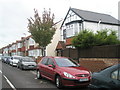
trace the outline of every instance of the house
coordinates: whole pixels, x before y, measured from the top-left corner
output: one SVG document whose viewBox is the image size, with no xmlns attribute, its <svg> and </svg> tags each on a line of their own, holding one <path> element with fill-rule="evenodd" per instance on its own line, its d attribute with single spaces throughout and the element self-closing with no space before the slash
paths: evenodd
<svg viewBox="0 0 120 90">
<path fill-rule="evenodd" d="M 9 51 L 8 46 L 6 46 L 2 48 L 2 52 L 3 56 L 8 56 L 9 52 L 8 54 Z"/>
<path fill-rule="evenodd" d="M 56 49 L 57 45 L 60 40 L 60 27 L 62 23 L 62 20 L 58 21 L 57 24 L 56 22 L 54 26 L 56 29 L 54 36 L 53 34 L 53 39 L 52 39 L 50 44 L 48 44 L 48 46 L 46 48 L 46 56 L 56 56 Z"/>
<path fill-rule="evenodd" d="M 42 56 L 41 52 L 41 48 L 39 46 L 34 40 L 31 35 L 26 39 L 28 40 L 27 45 L 28 43 L 27 48 L 28 56 L 34 57 L 37 58 L 38 56 Z"/>
<path fill-rule="evenodd" d="M 96 33 L 96 31 L 103 29 L 112 29 L 117 31 L 117 34 L 120 35 L 120 33 L 118 34 L 118 26 L 120 26 L 120 24 L 119 24 L 117 19 L 116 19 L 110 15 L 99 13 L 88 11 L 78 9 L 74 8 L 69 8 L 69 9 L 66 16 L 65 17 L 62 23 L 60 32 L 61 34 L 61 40 L 59 41 L 64 41 L 64 42 L 66 46 L 66 48 L 73 48 L 73 46 L 71 44 L 72 37 L 79 33 L 82 30 L 86 29 L 93 30 L 94 33 Z M 59 50 L 59 48 L 56 48 L 56 50 Z M 56 47 L 60 47 L 62 46 L 58 46 Z M 60 43 L 59 45 L 61 45 Z"/>
<path fill-rule="evenodd" d="M 23 43 L 22 45 L 22 40 L 18 40 L 16 41 L 17 45 L 16 50 L 17 48 L 16 55 L 21 56 L 23 56 L 23 53 L 21 49 L 22 49 Z"/>
</svg>

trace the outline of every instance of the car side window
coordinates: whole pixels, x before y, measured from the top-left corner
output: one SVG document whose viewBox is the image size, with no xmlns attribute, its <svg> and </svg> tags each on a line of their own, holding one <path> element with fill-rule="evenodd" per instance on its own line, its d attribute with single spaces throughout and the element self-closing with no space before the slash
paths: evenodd
<svg viewBox="0 0 120 90">
<path fill-rule="evenodd" d="M 120 80 L 120 69 L 117 70 L 113 72 L 112 71 L 111 78 L 113 79 Z M 118 72 L 119 72 L 119 73 L 118 74 Z"/>
<path fill-rule="evenodd" d="M 48 65 L 54 65 L 54 63 L 52 59 L 50 57 L 48 60 Z"/>
<path fill-rule="evenodd" d="M 45 65 L 47 64 L 47 62 L 48 58 L 43 58 L 41 63 Z"/>
</svg>

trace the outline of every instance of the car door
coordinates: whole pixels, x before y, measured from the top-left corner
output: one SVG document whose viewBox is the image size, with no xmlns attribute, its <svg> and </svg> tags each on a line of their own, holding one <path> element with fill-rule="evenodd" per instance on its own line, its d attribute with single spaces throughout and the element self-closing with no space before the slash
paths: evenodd
<svg viewBox="0 0 120 90">
<path fill-rule="evenodd" d="M 55 66 L 54 62 L 52 58 L 49 58 L 47 63 L 46 72 L 47 77 L 51 80 L 54 80 L 55 73 L 54 69 L 55 71 Z"/>
<path fill-rule="evenodd" d="M 48 64 L 47 65 L 48 59 L 47 57 L 44 57 L 41 62 L 38 66 L 39 66 L 39 69 L 41 73 L 45 78 L 47 75 L 46 69 Z"/>
</svg>

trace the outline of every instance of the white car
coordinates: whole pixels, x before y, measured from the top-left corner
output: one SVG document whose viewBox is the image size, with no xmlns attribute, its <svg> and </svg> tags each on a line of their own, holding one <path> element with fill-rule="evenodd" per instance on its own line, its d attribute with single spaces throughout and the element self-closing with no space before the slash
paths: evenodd
<svg viewBox="0 0 120 90">
<path fill-rule="evenodd" d="M 17 65 L 19 61 L 22 56 L 12 56 L 11 58 L 10 65 L 14 66 L 18 66 Z"/>
</svg>

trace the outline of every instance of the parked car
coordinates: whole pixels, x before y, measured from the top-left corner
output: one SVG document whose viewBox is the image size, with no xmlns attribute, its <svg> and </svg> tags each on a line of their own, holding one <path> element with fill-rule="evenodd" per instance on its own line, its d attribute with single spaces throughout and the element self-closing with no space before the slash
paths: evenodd
<svg viewBox="0 0 120 90">
<path fill-rule="evenodd" d="M 58 88 L 62 88 L 64 86 L 80 86 L 85 87 L 89 85 L 91 80 L 91 72 L 85 68 L 79 65 L 79 64 L 72 60 L 68 58 L 64 57 L 45 57 L 38 63 L 37 67 L 37 71 L 36 75 L 38 79 L 42 78 L 43 77 L 48 79 L 54 82 L 55 82 L 55 83 L 57 87 Z"/>
<path fill-rule="evenodd" d="M 21 69 L 36 69 L 36 65 L 37 67 L 36 63 L 32 58 L 28 57 L 23 57 L 19 60 L 18 65 L 17 67 Z"/>
<path fill-rule="evenodd" d="M 17 66 L 18 62 L 22 56 L 12 56 L 11 58 L 10 65 L 15 66 Z"/>
<path fill-rule="evenodd" d="M 11 59 L 12 61 L 11 56 L 7 56 L 6 59 L 5 63 L 8 64 L 10 64 Z"/>
<path fill-rule="evenodd" d="M 10 56 L 2 56 L 2 62 L 7 63 L 7 61 L 9 57 Z"/>
<path fill-rule="evenodd" d="M 118 90 L 119 87 L 119 90 L 120 90 L 120 64 L 116 64 L 118 65 L 114 65 L 105 69 L 100 71 L 100 72 L 93 73 L 92 78 L 92 86 L 91 84 L 92 88 L 100 88 L 113 89 L 117 88 L 117 90 Z"/>
</svg>

